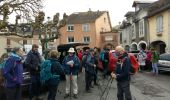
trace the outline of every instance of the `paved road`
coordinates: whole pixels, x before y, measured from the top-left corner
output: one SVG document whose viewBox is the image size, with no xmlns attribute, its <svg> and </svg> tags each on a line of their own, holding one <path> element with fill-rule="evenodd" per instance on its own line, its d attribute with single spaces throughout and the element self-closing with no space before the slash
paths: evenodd
<svg viewBox="0 0 170 100">
<path fill-rule="evenodd" d="M 133 100 L 170 100 L 170 84 L 169 86 L 170 80 L 170 74 L 164 73 L 166 74 L 161 73 L 163 74 L 157 76 L 153 76 L 150 72 L 146 72 L 142 73 L 139 73 L 136 75 L 132 77 L 131 85 L 131 89 L 133 98 Z M 92 88 L 92 93 L 87 93 L 85 92 L 85 88 L 84 73 L 83 73 L 79 76 L 78 80 L 79 90 L 78 99 L 71 98 L 71 100 L 113 100 L 117 100 L 116 93 L 117 89 L 116 86 L 116 82 L 114 79 L 112 83 L 111 82 L 112 81 L 108 82 L 110 78 L 109 77 L 104 79 L 99 74 L 99 80 L 100 86 L 94 86 L 93 90 Z M 66 99 L 63 98 L 65 93 L 65 81 L 62 81 L 59 86 L 58 93 L 57 92 L 56 100 L 70 100 L 70 98 Z M 47 96 L 47 93 L 46 93 L 42 95 L 42 98 L 44 98 L 44 100 L 46 100 Z M 105 90 L 107 91 L 103 93 L 103 92 L 105 89 L 108 83 L 111 83 L 111 85 Z M 27 100 L 29 99 L 25 99 L 23 100 Z M 102 98 L 100 97 L 102 96 Z M 107 95 L 107 99 L 106 98 Z"/>
</svg>

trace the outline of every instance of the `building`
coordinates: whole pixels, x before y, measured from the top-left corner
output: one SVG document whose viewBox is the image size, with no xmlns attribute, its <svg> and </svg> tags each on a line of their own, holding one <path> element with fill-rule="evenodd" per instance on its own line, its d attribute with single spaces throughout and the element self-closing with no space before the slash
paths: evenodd
<svg viewBox="0 0 170 100">
<path fill-rule="evenodd" d="M 86 12 L 82 12 L 74 13 L 68 16 L 67 23 L 65 26 L 60 29 L 60 31 L 61 35 L 59 39 L 59 44 L 63 44 L 75 42 L 85 42 L 89 43 L 89 46 L 92 47 L 102 47 L 103 45 L 103 43 L 101 41 L 101 34 L 99 33 L 106 32 L 111 32 L 112 28 L 110 19 L 108 11 L 92 11 L 89 9 L 90 10 Z"/>
<path fill-rule="evenodd" d="M 166 52 L 170 52 L 170 0 L 160 0 L 156 2 L 151 5 L 149 9 L 149 14 L 147 18 L 148 18 L 149 24 L 149 36 L 151 47 L 156 48 L 157 51 L 161 54 Z"/>
</svg>

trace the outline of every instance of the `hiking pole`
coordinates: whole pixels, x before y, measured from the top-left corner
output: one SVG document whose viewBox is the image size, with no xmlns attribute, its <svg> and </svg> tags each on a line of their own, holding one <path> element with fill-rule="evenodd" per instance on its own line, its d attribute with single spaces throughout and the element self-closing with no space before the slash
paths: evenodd
<svg viewBox="0 0 170 100">
<path fill-rule="evenodd" d="M 102 93 L 100 97 L 100 100 L 101 100 L 101 99 L 105 93 L 108 87 L 108 86 L 112 79 L 112 76 L 108 81 L 107 85 L 106 86 L 106 87 Z"/>
<path fill-rule="evenodd" d="M 104 100 L 107 100 L 108 95 L 113 81 L 113 77 L 111 80 L 111 82 L 109 88 L 107 92 L 106 97 Z"/>
</svg>

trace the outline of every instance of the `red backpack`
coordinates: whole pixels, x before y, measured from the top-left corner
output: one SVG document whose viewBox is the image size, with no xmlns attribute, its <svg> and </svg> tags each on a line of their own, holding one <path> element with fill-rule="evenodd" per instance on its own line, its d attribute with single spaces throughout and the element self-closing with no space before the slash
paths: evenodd
<svg viewBox="0 0 170 100">
<path fill-rule="evenodd" d="M 135 74 L 138 72 L 139 64 L 136 58 L 133 54 L 129 53 L 128 55 L 130 59 L 131 65 L 130 70 L 130 74 L 134 75 Z"/>
</svg>

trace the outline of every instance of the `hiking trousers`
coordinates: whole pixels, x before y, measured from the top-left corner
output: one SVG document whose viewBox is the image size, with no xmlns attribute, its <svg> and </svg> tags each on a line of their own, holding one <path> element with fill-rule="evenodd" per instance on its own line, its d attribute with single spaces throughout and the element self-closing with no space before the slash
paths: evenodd
<svg viewBox="0 0 170 100">
<path fill-rule="evenodd" d="M 5 90 L 6 97 L 7 99 L 5 100 L 22 100 L 21 97 L 22 96 L 21 93 L 21 86 L 17 86 L 15 87 L 6 87 Z"/>
<path fill-rule="evenodd" d="M 78 92 L 77 78 L 77 75 L 72 75 L 72 78 L 70 78 L 70 75 L 66 75 L 66 94 L 69 94 L 72 90 L 70 90 L 70 85 L 71 87 L 71 89 L 73 89 L 73 94 L 77 94 Z M 70 83 L 70 81 L 71 81 L 71 82 Z"/>
<path fill-rule="evenodd" d="M 130 81 L 125 81 L 123 82 L 117 82 L 117 87 L 118 91 L 117 92 L 117 96 L 118 100 L 128 100 L 132 100 L 130 89 Z M 125 96 L 125 99 L 124 98 Z"/>
</svg>

